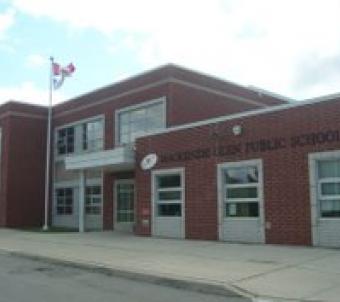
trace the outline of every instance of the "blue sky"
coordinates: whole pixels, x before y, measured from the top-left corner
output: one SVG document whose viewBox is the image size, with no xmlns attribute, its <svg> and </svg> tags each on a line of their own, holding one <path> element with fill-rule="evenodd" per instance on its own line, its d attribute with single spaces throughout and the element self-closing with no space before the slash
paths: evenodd
<svg viewBox="0 0 340 302">
<path fill-rule="evenodd" d="M 55 94 L 54 102 L 59 102 L 130 76 L 169 62 L 175 63 L 245 85 L 252 85 L 297 99 L 302 99 L 340 92 L 340 28 L 339 24 L 340 0 L 293 1 L 247 0 L 179 0 L 165 1 L 147 0 L 143 1 L 133 0 L 98 0 L 94 1 L 64 0 L 55 1 L 43 0 L 0 0 L 0 104 L 9 99 L 14 99 L 45 105 L 48 92 L 49 55 L 53 55 L 56 61 L 64 65 L 73 62 L 77 70 Z"/>
</svg>

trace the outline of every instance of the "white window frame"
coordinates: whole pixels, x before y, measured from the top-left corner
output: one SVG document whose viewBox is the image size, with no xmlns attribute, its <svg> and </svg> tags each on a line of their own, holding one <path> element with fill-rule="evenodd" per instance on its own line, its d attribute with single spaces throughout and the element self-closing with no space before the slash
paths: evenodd
<svg viewBox="0 0 340 302">
<path fill-rule="evenodd" d="M 219 240 L 223 240 L 223 224 L 224 220 L 233 221 L 237 221 L 256 220 L 260 219 L 261 227 L 261 237 L 265 243 L 265 220 L 264 197 L 263 172 L 263 163 L 262 159 L 253 159 L 251 160 L 246 160 L 234 162 L 227 162 L 221 163 L 217 165 L 217 183 L 218 205 L 218 224 Z M 234 217 L 230 216 L 226 217 L 225 212 L 226 211 L 225 207 L 226 201 L 225 190 L 225 186 L 226 188 L 224 171 L 229 168 L 249 167 L 250 166 L 256 166 L 258 170 L 258 183 L 256 184 L 258 188 L 258 196 L 256 199 L 250 198 L 237 199 L 241 202 L 251 202 L 255 200 L 258 201 L 259 211 L 259 217 Z M 251 187 L 254 183 L 248 183 L 250 184 L 238 185 L 238 187 L 242 186 L 247 187 Z"/>
<path fill-rule="evenodd" d="M 55 153 L 54 157 L 54 161 L 58 161 L 62 160 L 66 157 L 78 154 L 100 151 L 104 149 L 105 133 L 105 115 L 101 114 L 84 119 L 62 125 L 54 128 L 54 142 L 53 149 Z M 96 120 L 101 120 L 103 124 L 103 140 L 102 149 L 97 150 L 93 150 L 88 151 L 83 149 L 83 129 L 82 125 L 89 122 L 98 121 Z M 69 127 L 74 127 L 75 134 L 74 143 L 74 153 L 58 154 L 57 150 L 58 130 L 60 130 Z"/>
<path fill-rule="evenodd" d="M 95 119 L 81 124 L 82 130 L 81 129 L 82 134 L 82 138 L 81 141 L 82 147 L 81 145 L 82 152 L 87 153 L 99 151 L 103 150 L 104 144 L 104 134 L 105 130 L 104 127 L 105 125 L 102 119 Z M 101 132 L 97 131 L 90 131 L 89 133 L 87 126 L 90 123 L 97 123 L 97 122 L 101 123 L 102 129 L 101 127 Z M 84 136 L 84 129 L 86 132 L 86 141 L 87 147 L 85 150 L 84 145 L 85 141 Z"/>
<path fill-rule="evenodd" d="M 181 218 L 181 222 L 183 227 L 183 231 L 182 238 L 185 238 L 185 194 L 186 190 L 185 177 L 185 168 L 181 167 L 177 167 L 179 168 L 164 169 L 152 170 L 151 175 L 152 179 L 151 184 L 152 200 L 151 204 L 152 220 L 152 235 L 156 232 L 154 231 L 155 226 L 154 222 L 155 218 L 160 219 L 164 219 Z M 174 175 L 175 174 L 179 174 L 181 178 L 181 188 L 180 186 L 181 194 L 181 199 L 176 201 L 181 204 L 181 217 L 175 216 L 158 216 L 156 212 L 158 203 L 158 195 L 157 193 L 159 189 L 157 191 L 157 177 L 160 176 Z M 164 204 L 174 203 L 174 201 L 170 201 L 168 202 L 161 202 Z M 180 189 L 176 188 L 175 190 L 177 191 Z"/>
<path fill-rule="evenodd" d="M 56 132 L 55 147 L 55 151 L 58 156 L 67 156 L 75 153 L 76 147 L 76 130 L 74 126 L 67 126 L 69 127 L 64 127 L 57 130 Z M 61 154 L 59 152 L 59 131 L 61 131 L 64 130 L 66 131 L 66 135 L 64 138 L 63 146 L 66 148 L 65 153 Z M 68 152 L 67 150 L 69 146 L 68 142 L 67 129 L 73 129 L 73 152 Z"/>
<path fill-rule="evenodd" d="M 102 188 L 101 184 L 86 184 L 85 189 L 85 215 L 100 216 L 102 215 L 103 209 L 103 202 L 102 198 L 103 194 L 103 186 Z M 87 190 L 90 187 L 99 187 L 100 189 L 100 193 L 98 194 L 93 194 L 91 193 L 88 197 Z M 87 210 L 88 207 L 92 208 L 95 207 L 99 207 L 99 213 L 88 213 Z M 94 197 L 95 198 L 99 198 L 100 202 L 99 203 L 93 202 Z M 90 202 L 88 205 L 87 201 L 87 198 L 90 198 Z"/>
<path fill-rule="evenodd" d="M 55 201 L 55 215 L 58 216 L 68 216 L 66 217 L 74 216 L 75 214 L 75 187 L 73 186 L 58 186 L 60 187 L 56 187 L 54 191 Z M 70 214 L 62 213 L 58 213 L 58 207 L 67 207 L 67 205 L 65 205 L 65 201 L 64 200 L 64 204 L 61 206 L 58 205 L 58 197 L 57 190 L 65 190 L 68 189 L 72 189 L 72 203 L 71 207 L 72 209 L 72 213 Z"/>
<path fill-rule="evenodd" d="M 163 114 L 164 118 L 162 127 L 165 129 L 167 124 L 167 114 L 166 116 L 167 111 L 166 106 L 166 97 L 164 96 L 159 98 L 147 101 L 133 105 L 121 108 L 122 109 L 115 110 L 114 115 L 114 121 L 115 119 L 114 128 L 115 126 L 114 133 L 115 137 L 114 139 L 116 148 L 118 146 L 127 145 L 124 143 L 120 143 L 120 129 L 119 118 L 120 114 L 131 111 L 158 104 L 163 104 Z M 149 135 L 153 133 L 151 130 L 150 132 L 146 134 Z M 158 129 L 154 131 L 155 132 L 157 132 L 161 129 Z M 135 142 L 130 142 L 131 145 Z"/>
<path fill-rule="evenodd" d="M 312 225 L 314 225 L 317 220 L 322 220 L 326 221 L 335 220 L 340 220 L 340 217 L 322 217 L 320 200 L 340 200 L 340 195 L 322 195 L 321 190 L 321 185 L 325 183 L 340 183 L 340 177 L 331 177 L 319 179 L 318 170 L 318 166 L 319 162 L 323 161 L 334 160 L 340 160 L 340 150 L 335 151 L 329 151 L 309 154 L 309 159 L 310 181 L 311 194 L 312 206 L 312 217 L 313 215 Z"/>
</svg>

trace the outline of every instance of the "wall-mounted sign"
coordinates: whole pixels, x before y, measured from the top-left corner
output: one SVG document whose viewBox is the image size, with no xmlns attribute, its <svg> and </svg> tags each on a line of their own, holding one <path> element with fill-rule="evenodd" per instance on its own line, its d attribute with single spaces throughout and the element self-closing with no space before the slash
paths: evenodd
<svg viewBox="0 0 340 302">
<path fill-rule="evenodd" d="M 160 154 L 160 162 L 166 163 L 167 162 L 177 162 L 204 159 L 214 157 L 219 157 L 232 156 L 240 154 L 245 154 L 245 155 L 257 153 L 269 152 L 282 150 L 290 148 L 296 148 L 314 146 L 333 143 L 340 143 L 340 130 L 328 130 L 324 131 L 300 134 L 289 137 L 280 137 L 268 138 L 251 141 L 247 141 L 234 144 L 222 144 L 190 150 L 180 151 L 169 153 Z"/>
<path fill-rule="evenodd" d="M 142 160 L 140 165 L 142 170 L 148 170 L 154 167 L 156 164 L 158 160 L 158 156 L 154 153 L 153 153 L 145 156 Z"/>
</svg>

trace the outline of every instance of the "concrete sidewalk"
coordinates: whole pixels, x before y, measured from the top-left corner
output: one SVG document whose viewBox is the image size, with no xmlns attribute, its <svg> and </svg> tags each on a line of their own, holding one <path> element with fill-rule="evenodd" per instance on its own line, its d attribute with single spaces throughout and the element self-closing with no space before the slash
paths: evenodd
<svg viewBox="0 0 340 302">
<path fill-rule="evenodd" d="M 250 297 L 256 297 L 256 301 L 279 301 L 283 300 L 304 301 L 340 301 L 340 250 L 266 245 L 255 245 L 231 244 L 207 241 L 175 240 L 138 237 L 114 232 L 90 233 L 44 233 L 24 232 L 5 229 L 0 229 L 0 250 L 77 263 L 81 265 L 102 267 L 122 272 L 192 282 L 200 282 L 207 285 L 220 286 L 235 290 Z"/>
</svg>

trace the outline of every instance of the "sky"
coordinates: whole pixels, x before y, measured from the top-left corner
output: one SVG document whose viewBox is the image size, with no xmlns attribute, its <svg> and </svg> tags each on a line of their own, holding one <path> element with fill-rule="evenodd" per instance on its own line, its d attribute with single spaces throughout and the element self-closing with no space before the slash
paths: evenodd
<svg viewBox="0 0 340 302">
<path fill-rule="evenodd" d="M 340 0 L 170 0 L 85 0 L 0 0 L 0 104 L 11 99 L 37 104 L 48 105 L 49 57 L 53 56 L 56 62 L 65 65 L 71 62 L 77 67 L 71 78 L 67 78 L 63 86 L 54 92 L 53 102 L 57 103 L 167 63 L 173 63 L 246 86 L 254 86 L 280 94 L 296 100 L 301 100 L 340 92 Z"/>
</svg>

